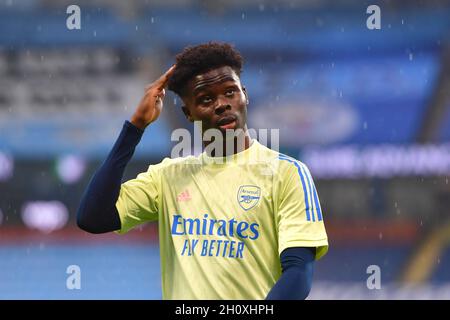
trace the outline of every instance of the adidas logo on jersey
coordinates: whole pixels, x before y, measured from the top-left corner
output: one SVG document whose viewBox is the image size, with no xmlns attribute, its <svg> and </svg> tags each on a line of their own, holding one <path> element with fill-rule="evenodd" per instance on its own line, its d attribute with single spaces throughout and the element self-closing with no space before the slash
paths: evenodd
<svg viewBox="0 0 450 320">
<path fill-rule="evenodd" d="M 188 190 L 186 188 L 186 190 L 180 193 L 177 197 L 177 201 L 180 202 L 187 201 L 191 200 L 191 197 Z"/>
</svg>

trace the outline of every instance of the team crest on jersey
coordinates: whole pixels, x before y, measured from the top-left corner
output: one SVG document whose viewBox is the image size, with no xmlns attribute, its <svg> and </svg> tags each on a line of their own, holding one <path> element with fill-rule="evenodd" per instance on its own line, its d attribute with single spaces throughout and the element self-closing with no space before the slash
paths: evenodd
<svg viewBox="0 0 450 320">
<path fill-rule="evenodd" d="M 261 191 L 260 187 L 252 185 L 244 185 L 239 188 L 237 195 L 237 199 L 239 204 L 243 209 L 247 211 L 257 205 L 260 199 L 261 195 Z"/>
</svg>

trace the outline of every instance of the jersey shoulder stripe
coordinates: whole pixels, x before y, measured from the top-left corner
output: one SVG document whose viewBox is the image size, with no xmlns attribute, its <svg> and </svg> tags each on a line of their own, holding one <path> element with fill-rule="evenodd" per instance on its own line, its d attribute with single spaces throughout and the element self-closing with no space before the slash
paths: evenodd
<svg viewBox="0 0 450 320">
<path fill-rule="evenodd" d="M 296 159 L 280 153 L 277 158 L 282 161 L 286 161 L 292 164 L 296 167 L 302 186 L 305 199 L 306 215 L 307 221 L 316 221 L 316 215 L 318 221 L 322 221 L 322 214 L 320 204 L 315 186 L 313 180 L 309 171 L 305 164 L 300 161 Z"/>
</svg>

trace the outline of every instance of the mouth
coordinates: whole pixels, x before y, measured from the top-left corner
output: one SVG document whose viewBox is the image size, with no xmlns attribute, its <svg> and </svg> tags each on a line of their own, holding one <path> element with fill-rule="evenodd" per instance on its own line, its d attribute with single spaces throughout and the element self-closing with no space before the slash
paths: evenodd
<svg viewBox="0 0 450 320">
<path fill-rule="evenodd" d="M 220 118 L 216 123 L 219 128 L 224 130 L 229 129 L 233 129 L 236 125 L 236 120 L 237 120 L 235 116 L 227 116 Z"/>
</svg>

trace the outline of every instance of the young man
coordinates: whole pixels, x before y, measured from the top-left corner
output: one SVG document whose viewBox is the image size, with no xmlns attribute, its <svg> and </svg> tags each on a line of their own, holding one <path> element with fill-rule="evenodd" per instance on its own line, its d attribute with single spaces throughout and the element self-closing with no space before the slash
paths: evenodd
<svg viewBox="0 0 450 320">
<path fill-rule="evenodd" d="M 184 49 L 177 57 L 175 65 L 148 87 L 130 122 L 126 121 L 120 135 L 108 157 L 93 177 L 81 201 L 77 221 L 80 228 L 91 233 L 115 232 L 124 233 L 140 223 L 158 220 L 163 299 L 306 299 L 311 288 L 314 262 L 326 253 L 328 244 L 318 197 L 311 175 L 303 163 L 267 148 L 249 136 L 246 123 L 248 96 L 240 81 L 242 56 L 228 44 L 208 43 Z M 155 165 L 150 165 L 147 172 L 139 174 L 137 178 L 121 184 L 123 172 L 146 128 L 156 121 L 162 109 L 166 85 L 181 97 L 184 104 L 183 111 L 189 121 L 200 121 L 203 132 L 214 130 L 220 134 L 213 140 L 223 147 L 207 150 L 211 141 L 204 141 L 205 151 L 197 157 L 166 159 Z"/>
</svg>

